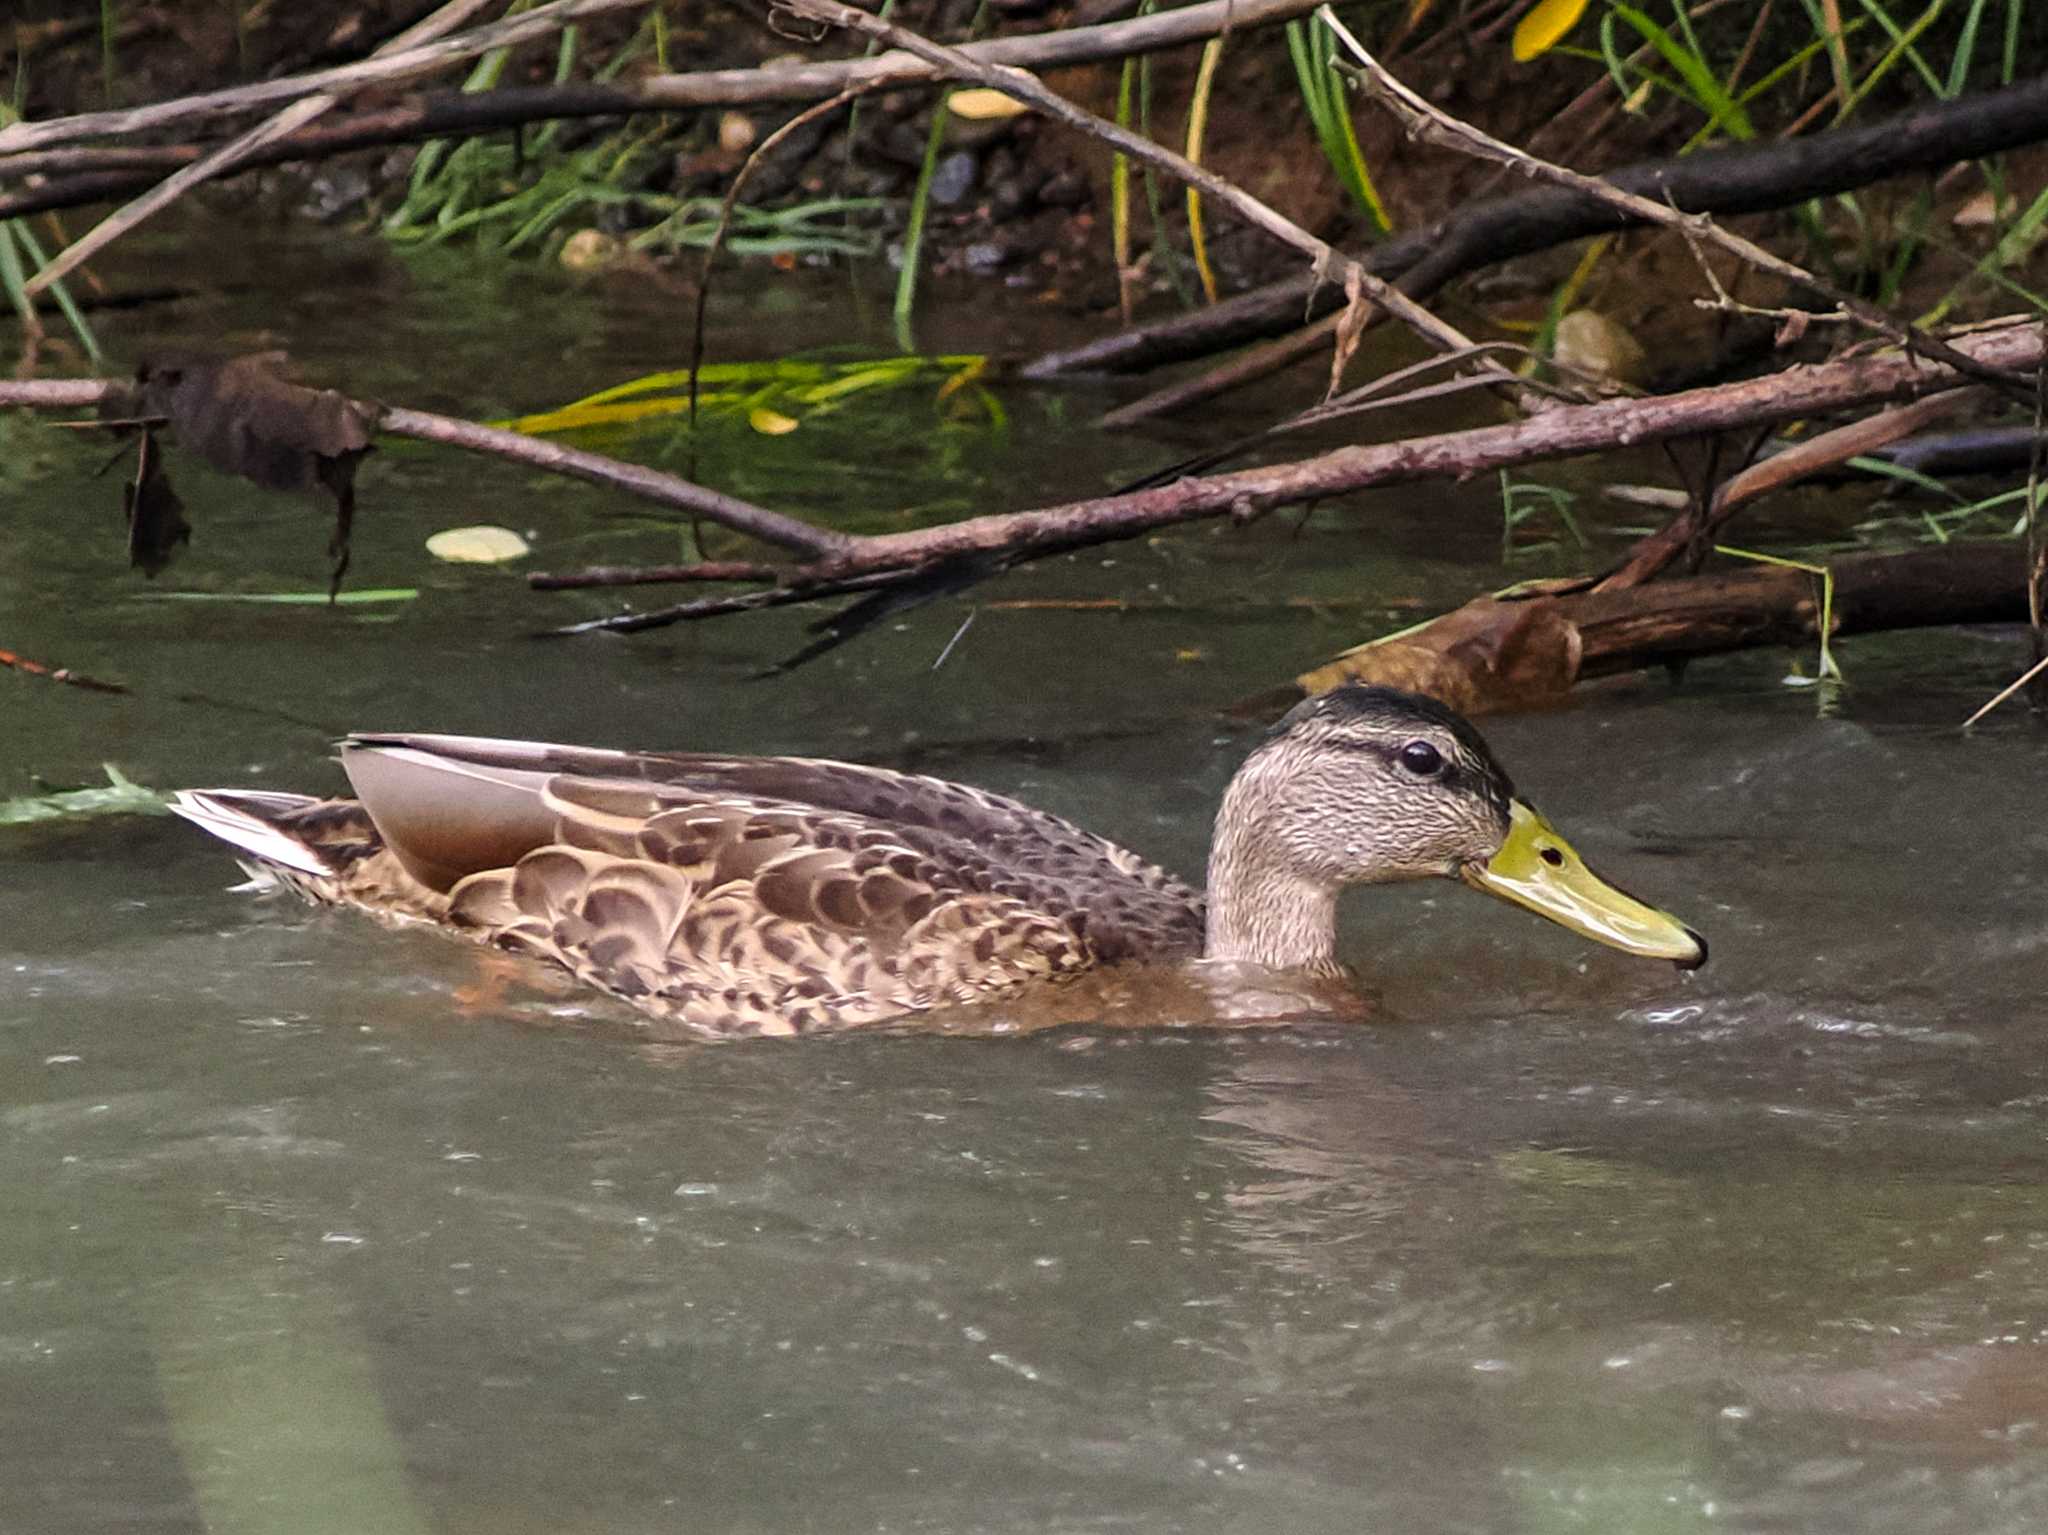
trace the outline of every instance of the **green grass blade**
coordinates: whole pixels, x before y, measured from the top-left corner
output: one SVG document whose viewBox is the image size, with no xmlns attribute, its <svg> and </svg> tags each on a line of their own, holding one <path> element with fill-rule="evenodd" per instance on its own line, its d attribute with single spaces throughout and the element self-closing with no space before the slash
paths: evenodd
<svg viewBox="0 0 2048 1535">
<path fill-rule="evenodd" d="M 90 324 L 75 302 L 65 281 L 60 280 L 49 285 L 49 291 L 60 312 L 95 366 L 104 366 L 105 358 Z M 22 250 L 28 255 L 32 269 L 39 270 L 48 265 L 44 250 L 25 221 L 16 221 L 16 230 Z M 23 293 L 20 302 L 32 303 Z M 10 295 L 21 290 L 15 287 Z"/>
<path fill-rule="evenodd" d="M 326 590 L 296 592 L 248 593 L 184 591 L 164 591 L 132 593 L 133 600 L 209 603 L 234 603 L 264 605 L 351 606 L 413 601 L 420 595 L 416 588 L 385 588 L 343 591 L 331 599 Z"/>
<path fill-rule="evenodd" d="M 1739 141 L 1754 139 L 1756 130 L 1743 107 L 1722 85 L 1718 78 L 1699 55 L 1689 50 L 1650 17 L 1631 6 L 1610 0 L 1612 11 L 1639 33 L 1681 77 L 1696 103 L 1721 128 Z"/>
<path fill-rule="evenodd" d="M 943 142 L 948 115 L 947 97 L 943 97 L 934 107 L 924 155 L 914 190 L 902 250 L 902 263 L 892 309 L 892 315 L 899 346 L 908 353 L 915 350 L 911 327 L 924 227 L 929 205 L 931 184 Z"/>
<path fill-rule="evenodd" d="M 1933 0 L 1915 21 L 1902 31 L 1877 0 L 1862 0 L 1863 7 L 1893 40 L 1893 45 L 1865 79 L 1852 90 L 1849 106 L 1859 103 L 1879 81 L 1884 78 L 1902 57 L 1912 65 L 1930 91 L 1939 99 L 1944 99 L 1944 83 L 1933 71 L 1914 44 L 1945 8 L 1946 0 Z"/>
<path fill-rule="evenodd" d="M 1961 94 L 1967 86 L 1968 75 L 1976 45 L 1976 38 L 1988 0 L 1972 0 L 1960 29 L 1947 80 L 1947 99 L 1953 99 Z"/>
</svg>

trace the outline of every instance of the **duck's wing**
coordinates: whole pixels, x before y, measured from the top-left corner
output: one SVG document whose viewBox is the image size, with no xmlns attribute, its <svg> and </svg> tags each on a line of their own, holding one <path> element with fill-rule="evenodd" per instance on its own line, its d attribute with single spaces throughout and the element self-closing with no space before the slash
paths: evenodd
<svg viewBox="0 0 2048 1535">
<path fill-rule="evenodd" d="M 588 776 L 547 767 L 618 767 L 613 759 L 548 760 L 528 752 L 456 757 L 422 743 L 353 744 L 344 760 L 365 807 L 394 855 L 422 882 L 447 891 L 448 924 L 508 948 L 536 954 L 654 1014 L 711 1034 L 786 1033 L 872 1022 L 1095 964 L 1098 956 L 1081 928 L 995 887 L 984 857 L 969 848 L 950 860 L 911 845 L 890 825 L 853 813 L 741 795 L 727 789 L 620 775 Z"/>
<path fill-rule="evenodd" d="M 551 778 L 666 788 L 696 798 L 793 807 L 859 820 L 887 833 L 895 844 L 923 855 L 968 888 L 1009 897 L 1074 927 L 1103 962 L 1149 956 L 1172 957 L 1199 952 L 1204 915 L 1200 895 L 1151 862 L 1072 823 L 1010 798 L 946 780 L 824 759 L 626 752 L 485 738 L 418 735 L 359 735 L 345 743 L 344 762 L 386 834 L 421 878 L 444 889 L 468 871 L 509 862 L 549 828 L 540 788 Z M 381 796 L 365 780 L 371 773 L 395 780 Z"/>
</svg>

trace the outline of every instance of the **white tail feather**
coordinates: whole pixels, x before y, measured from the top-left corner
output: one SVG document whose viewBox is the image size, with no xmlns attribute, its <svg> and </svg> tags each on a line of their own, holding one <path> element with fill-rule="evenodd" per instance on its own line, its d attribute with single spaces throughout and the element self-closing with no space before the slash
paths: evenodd
<svg viewBox="0 0 2048 1535">
<path fill-rule="evenodd" d="M 279 811 L 315 802 L 309 797 L 224 790 L 188 790 L 175 792 L 170 808 L 175 813 L 261 860 L 317 877 L 332 877 L 336 872 L 313 849 L 236 802 L 241 801 Z"/>
</svg>

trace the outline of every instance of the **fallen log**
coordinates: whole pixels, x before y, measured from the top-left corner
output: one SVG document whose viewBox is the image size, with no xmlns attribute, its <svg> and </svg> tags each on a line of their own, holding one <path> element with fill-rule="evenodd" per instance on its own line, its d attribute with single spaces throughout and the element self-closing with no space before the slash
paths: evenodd
<svg viewBox="0 0 2048 1535">
<path fill-rule="evenodd" d="M 1577 681 L 1752 648 L 1813 643 L 1821 636 L 1824 578 L 1802 568 L 1750 564 L 1620 589 L 1588 590 L 1585 583 L 1547 583 L 1537 589 L 1480 597 L 1420 628 L 1360 645 L 1301 675 L 1289 689 L 1243 702 L 1240 712 L 1261 714 L 1353 679 L 1427 692 L 1468 713 L 1500 712 L 1557 703 Z M 2018 540 L 1988 540 L 1896 553 L 1849 555 L 1827 561 L 1831 638 L 1907 628 L 2028 620 L 2026 550 Z"/>
</svg>

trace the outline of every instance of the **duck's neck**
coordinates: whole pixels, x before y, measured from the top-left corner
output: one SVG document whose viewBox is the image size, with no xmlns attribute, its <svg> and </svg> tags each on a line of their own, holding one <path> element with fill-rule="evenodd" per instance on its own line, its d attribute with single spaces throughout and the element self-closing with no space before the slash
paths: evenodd
<svg viewBox="0 0 2048 1535">
<path fill-rule="evenodd" d="M 1262 836 L 1262 817 L 1256 813 L 1255 796 L 1242 793 L 1246 786 L 1241 778 L 1227 793 L 1218 817 L 1208 866 L 1205 958 L 1332 976 L 1343 972 L 1335 956 L 1336 890 L 1327 884 L 1307 879 L 1276 860 L 1271 840 Z"/>
</svg>

